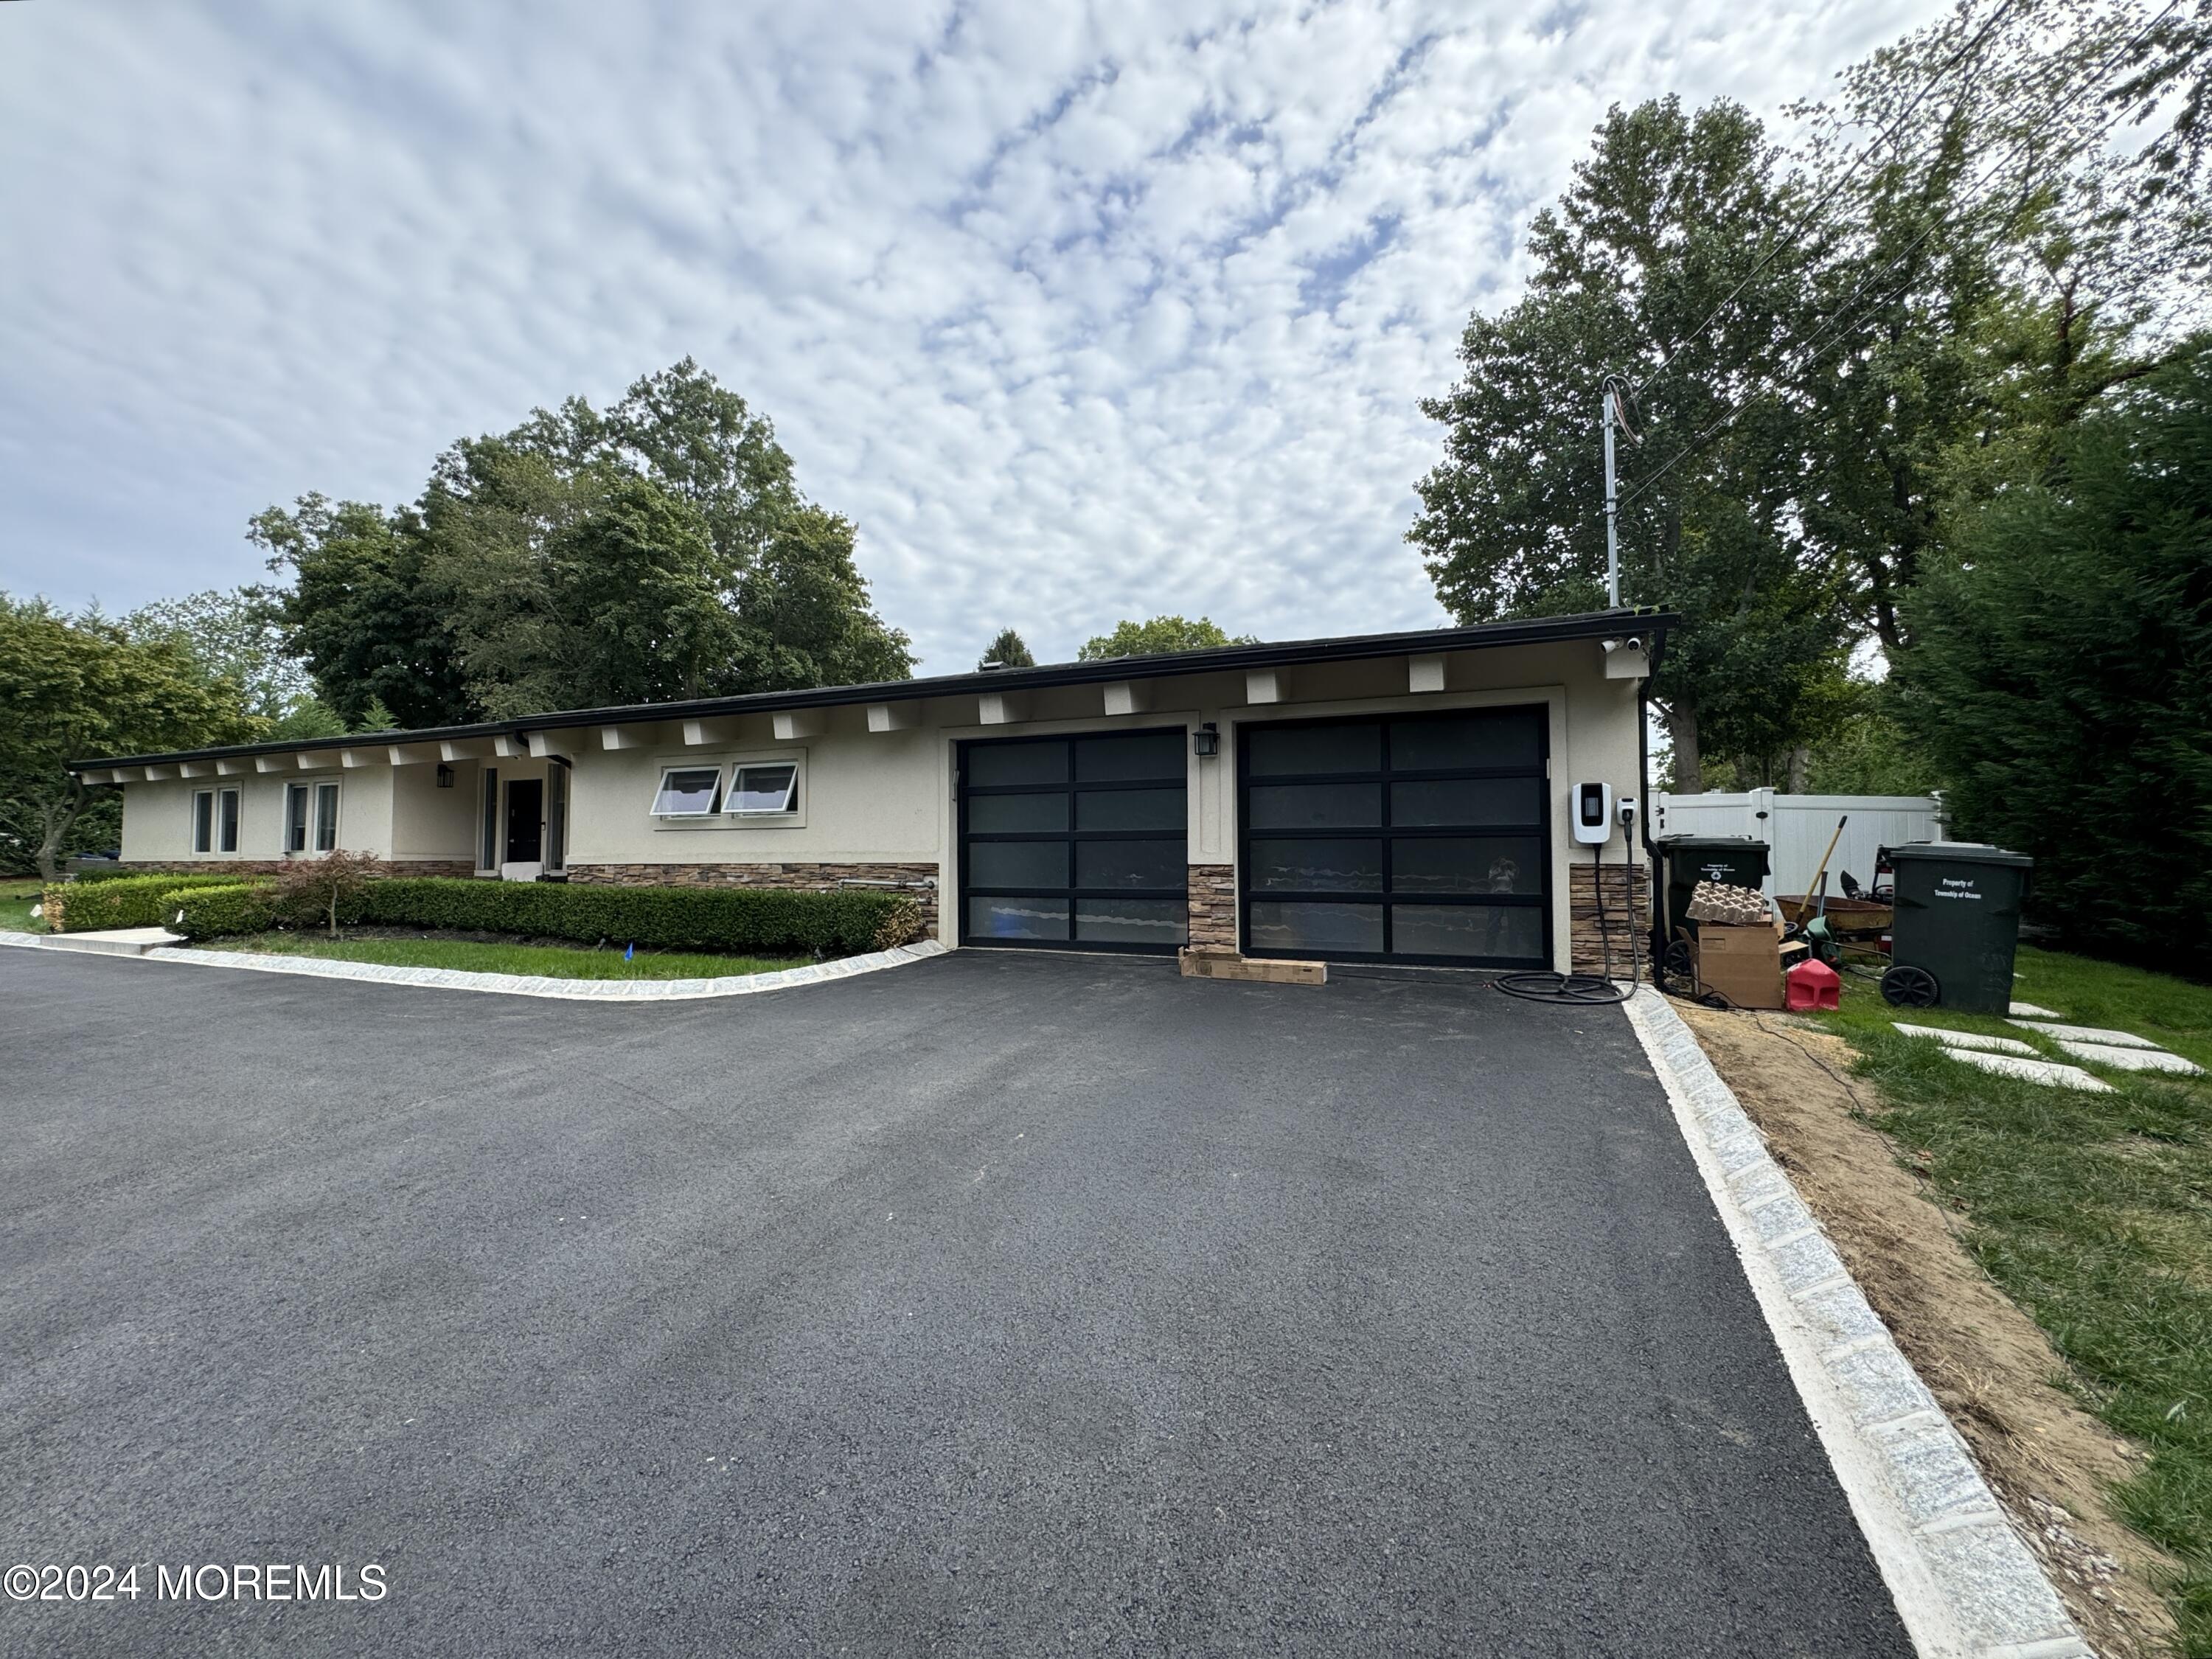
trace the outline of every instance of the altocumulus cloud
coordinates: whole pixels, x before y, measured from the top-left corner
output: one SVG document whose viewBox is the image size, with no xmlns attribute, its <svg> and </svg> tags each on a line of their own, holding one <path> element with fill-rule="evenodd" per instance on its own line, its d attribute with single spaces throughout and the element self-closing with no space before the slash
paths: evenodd
<svg viewBox="0 0 2212 1659">
<path fill-rule="evenodd" d="M 259 574 L 240 531 L 249 513 L 308 489 L 391 502 L 415 495 L 437 448 L 574 392 L 608 399 L 636 374 L 691 353 L 773 417 L 811 495 L 854 518 L 881 609 L 915 633 L 927 670 L 965 667 L 993 629 L 1011 623 L 1053 658 L 1119 617 L 1176 610 L 1273 638 L 1443 621 L 1403 531 L 1438 441 L 1414 400 L 1448 384 L 1468 311 L 1512 296 L 1528 213 L 1559 191 L 1607 103 L 1676 90 L 1693 101 L 1727 94 L 1767 114 L 1936 9 L 1927 0 L 1423 7 L 1361 1 L 1255 10 L 1194 2 L 615 5 L 27 0 L 0 13 L 0 586 L 115 607 Z"/>
</svg>

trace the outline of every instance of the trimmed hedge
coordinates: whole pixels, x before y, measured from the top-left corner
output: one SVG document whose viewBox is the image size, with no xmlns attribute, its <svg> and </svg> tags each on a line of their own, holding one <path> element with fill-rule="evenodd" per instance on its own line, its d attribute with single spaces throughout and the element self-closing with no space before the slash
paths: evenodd
<svg viewBox="0 0 2212 1659">
<path fill-rule="evenodd" d="M 763 889 L 515 883 L 458 878 L 399 878 L 371 881 L 363 890 L 360 921 L 374 924 L 500 933 L 588 942 L 618 941 L 666 949 L 751 954 L 849 955 L 911 942 L 923 933 L 923 915 L 915 900 L 904 895 L 863 890 L 816 892 Z"/>
<path fill-rule="evenodd" d="M 164 923 L 173 932 L 191 939 L 264 932 L 275 926 L 279 919 L 272 895 L 264 885 L 241 884 L 175 890 L 165 896 L 168 907 Z"/>
<path fill-rule="evenodd" d="M 908 896 L 876 891 L 814 892 L 744 888 L 630 887 L 423 878 L 374 879 L 340 908 L 341 923 L 495 933 L 597 944 L 603 940 L 667 949 L 738 954 L 849 955 L 909 943 L 921 935 L 925 923 L 920 906 Z M 235 884 L 176 894 L 166 916 L 184 910 L 183 921 L 167 921 L 173 929 L 193 939 L 265 930 L 283 920 L 274 895 L 264 888 Z"/>
<path fill-rule="evenodd" d="M 46 884 L 41 890 L 44 919 L 55 931 L 80 932 L 163 925 L 173 913 L 175 906 L 164 903 L 167 895 L 182 890 L 240 884 L 240 876 L 234 872 L 201 874 L 164 873 Z"/>
</svg>

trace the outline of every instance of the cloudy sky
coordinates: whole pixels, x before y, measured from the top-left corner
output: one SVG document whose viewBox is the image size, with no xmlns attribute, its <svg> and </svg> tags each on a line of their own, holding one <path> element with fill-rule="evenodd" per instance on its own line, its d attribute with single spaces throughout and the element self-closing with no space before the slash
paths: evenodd
<svg viewBox="0 0 2212 1659">
<path fill-rule="evenodd" d="M 1011 623 L 1049 660 L 1123 617 L 1176 611 L 1274 639 L 1443 622 L 1404 531 L 1438 441 L 1415 400 L 1447 385 L 1466 314 L 1512 297 L 1528 215 L 1559 191 L 1607 104 L 1662 93 L 1735 96 L 1768 113 L 1937 9 L 1929 0 L 1587 0 L 1586 3 L 1215 5 L 1212 0 L 617 3 L 401 3 L 399 0 L 22 0 L 0 4 L 0 588 L 110 608 L 260 576 L 246 516 L 308 489 L 392 503 L 416 495 L 436 450 L 572 392 L 609 401 L 637 374 L 691 354 L 773 418 L 809 495 L 854 518 L 880 610 L 914 634 L 927 672 L 967 668 L 993 631 Z"/>
</svg>

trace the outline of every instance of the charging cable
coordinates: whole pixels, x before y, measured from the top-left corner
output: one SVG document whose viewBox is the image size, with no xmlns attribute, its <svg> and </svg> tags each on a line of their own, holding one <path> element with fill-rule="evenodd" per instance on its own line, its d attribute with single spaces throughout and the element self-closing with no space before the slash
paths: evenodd
<svg viewBox="0 0 2212 1659">
<path fill-rule="evenodd" d="M 1499 992 L 1519 999 L 1559 1006 L 1605 1006 L 1626 1002 L 1642 981 L 1634 895 L 1635 874 L 1632 823 L 1624 822 L 1624 876 L 1629 912 L 1628 925 L 1631 975 L 1626 987 L 1615 981 L 1608 908 L 1603 890 L 1602 845 L 1593 845 L 1593 877 L 1603 968 L 1603 976 L 1572 973 L 1533 972 L 1503 975 L 1492 982 Z"/>
</svg>

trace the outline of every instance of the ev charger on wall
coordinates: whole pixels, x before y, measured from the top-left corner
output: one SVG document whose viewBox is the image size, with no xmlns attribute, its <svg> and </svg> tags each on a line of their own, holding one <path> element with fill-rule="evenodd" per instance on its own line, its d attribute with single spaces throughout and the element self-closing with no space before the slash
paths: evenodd
<svg viewBox="0 0 2212 1659">
<path fill-rule="evenodd" d="M 1612 832 L 1612 793 L 1609 785 L 1601 782 L 1583 782 L 1572 787 L 1572 817 L 1574 838 L 1580 844 L 1601 846 L 1609 841 Z"/>
</svg>

